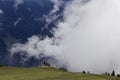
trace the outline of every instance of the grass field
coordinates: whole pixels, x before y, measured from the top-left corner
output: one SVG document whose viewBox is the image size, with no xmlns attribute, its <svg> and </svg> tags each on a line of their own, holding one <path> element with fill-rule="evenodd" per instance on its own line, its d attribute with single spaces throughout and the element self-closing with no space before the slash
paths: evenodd
<svg viewBox="0 0 120 80">
<path fill-rule="evenodd" d="M 0 80 L 120 80 L 120 78 L 116 77 L 112 77 L 108 76 L 100 75 L 89 74 L 75 73 L 66 72 L 51 68 L 42 68 L 38 67 L 30 68 L 8 68 L 2 67 L 4 68 L 0 68 Z"/>
</svg>

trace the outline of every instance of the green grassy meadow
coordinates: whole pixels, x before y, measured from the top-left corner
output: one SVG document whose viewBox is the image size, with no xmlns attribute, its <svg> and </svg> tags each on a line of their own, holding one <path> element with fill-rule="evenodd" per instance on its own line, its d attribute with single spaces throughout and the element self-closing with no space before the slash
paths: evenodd
<svg viewBox="0 0 120 80">
<path fill-rule="evenodd" d="M 120 78 L 116 77 L 106 76 L 102 75 L 88 74 L 76 73 L 66 72 L 51 68 L 43 68 L 39 67 L 27 68 L 13 68 L 1 67 L 0 70 L 0 80 L 120 80 Z"/>
</svg>

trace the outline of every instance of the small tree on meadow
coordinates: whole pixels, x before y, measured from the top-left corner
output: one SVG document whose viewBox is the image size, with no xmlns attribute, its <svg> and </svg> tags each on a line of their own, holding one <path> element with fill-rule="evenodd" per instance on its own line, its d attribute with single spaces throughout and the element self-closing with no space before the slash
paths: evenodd
<svg viewBox="0 0 120 80">
<path fill-rule="evenodd" d="M 120 74 L 117 74 L 117 77 L 120 77 Z"/>
<path fill-rule="evenodd" d="M 111 76 L 115 76 L 115 71 L 113 69 L 113 73 L 112 71 Z"/>
<path fill-rule="evenodd" d="M 86 74 L 86 71 L 82 71 L 83 74 Z"/>
</svg>

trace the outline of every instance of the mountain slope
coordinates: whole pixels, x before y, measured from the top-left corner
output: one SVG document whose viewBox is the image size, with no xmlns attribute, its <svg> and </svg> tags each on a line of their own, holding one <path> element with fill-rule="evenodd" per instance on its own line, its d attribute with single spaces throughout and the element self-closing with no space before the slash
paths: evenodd
<svg viewBox="0 0 120 80">
<path fill-rule="evenodd" d="M 88 74 L 74 73 L 66 72 L 51 68 L 42 68 L 39 67 L 35 68 L 0 68 L 0 80 L 120 80 L 120 78 L 107 76 L 102 75 Z"/>
</svg>

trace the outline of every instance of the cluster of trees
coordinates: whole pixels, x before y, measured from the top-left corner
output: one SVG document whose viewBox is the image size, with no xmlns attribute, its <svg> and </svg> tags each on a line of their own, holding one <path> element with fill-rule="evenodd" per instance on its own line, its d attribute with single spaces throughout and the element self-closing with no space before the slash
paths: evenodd
<svg viewBox="0 0 120 80">
<path fill-rule="evenodd" d="M 120 74 L 117 74 L 116 76 L 114 69 L 113 72 L 112 71 L 111 76 L 115 76 L 120 77 Z"/>
<path fill-rule="evenodd" d="M 114 69 L 111 74 L 107 72 L 104 73 L 104 75 L 111 76 L 115 76 L 120 77 L 120 74 L 115 74 L 115 73 Z M 82 71 L 83 74 L 89 74 L 91 72 Z"/>
<path fill-rule="evenodd" d="M 3 67 L 2 63 L 1 65 L 0 63 L 0 67 Z"/>
<path fill-rule="evenodd" d="M 49 67 L 51 66 L 48 62 L 44 61 L 43 64 L 44 66 Z"/>
<path fill-rule="evenodd" d="M 114 70 L 113 70 L 111 74 L 106 72 L 105 75 L 111 76 L 115 76 L 120 77 L 120 74 L 116 74 Z"/>
<path fill-rule="evenodd" d="M 120 77 L 120 74 L 115 74 L 115 73 L 114 69 L 111 74 L 106 72 L 105 71 L 104 75 L 111 76 L 115 76 Z M 43 62 L 44 66 L 50 67 L 51 65 L 47 62 L 45 61 Z M 66 67 L 60 67 L 59 69 L 63 71 L 68 71 Z M 84 74 L 90 74 L 89 70 L 88 72 L 84 71 L 83 71 L 81 72 Z"/>
<path fill-rule="evenodd" d="M 51 66 L 50 63 L 49 63 L 46 61 L 44 61 L 43 64 L 45 67 L 50 67 Z M 60 67 L 59 70 L 66 71 L 68 71 L 66 67 L 64 66 L 65 67 Z"/>
<path fill-rule="evenodd" d="M 69 71 L 64 67 L 60 67 L 59 69 L 63 71 Z"/>
</svg>

